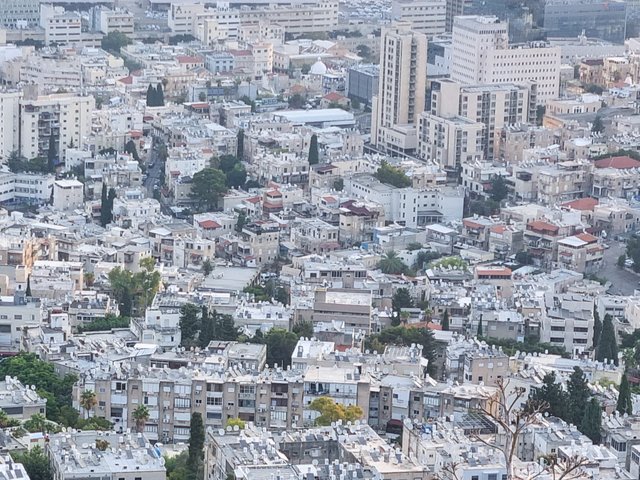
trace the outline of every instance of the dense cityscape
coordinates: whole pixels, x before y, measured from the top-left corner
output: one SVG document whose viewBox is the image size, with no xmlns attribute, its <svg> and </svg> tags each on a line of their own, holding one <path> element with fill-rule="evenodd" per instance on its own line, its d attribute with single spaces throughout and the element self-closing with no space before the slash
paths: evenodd
<svg viewBox="0 0 640 480">
<path fill-rule="evenodd" d="M 0 0 L 0 480 L 632 480 L 640 478 L 640 1 L 627 0 Z"/>
</svg>

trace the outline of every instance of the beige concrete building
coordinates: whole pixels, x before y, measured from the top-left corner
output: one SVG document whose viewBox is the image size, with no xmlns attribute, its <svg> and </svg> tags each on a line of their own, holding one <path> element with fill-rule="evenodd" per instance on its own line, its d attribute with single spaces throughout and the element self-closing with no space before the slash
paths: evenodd
<svg viewBox="0 0 640 480">
<path fill-rule="evenodd" d="M 59 211 L 66 211 L 73 210 L 77 208 L 81 208 L 84 202 L 84 185 L 79 181 L 71 179 L 62 179 L 54 182 L 53 195 L 53 207 Z"/>
<path fill-rule="evenodd" d="M 0 93 L 0 117 L 2 120 L 2 129 L 0 129 L 0 160 L 4 160 L 15 150 L 19 149 L 20 133 L 19 121 L 20 107 L 20 103 L 22 96 L 22 91 L 5 91 Z"/>
<path fill-rule="evenodd" d="M 453 43 L 451 79 L 466 84 L 500 84 L 512 82 L 537 82 L 537 104 L 544 105 L 547 100 L 558 97 L 560 85 L 560 66 L 561 52 L 560 47 L 550 47 L 541 42 L 527 45 L 509 45 L 508 36 L 508 23 L 500 21 L 497 17 L 469 16 L 462 16 L 454 18 L 453 31 Z"/>
<path fill-rule="evenodd" d="M 460 116 L 456 116 L 445 118 L 425 112 L 420 115 L 418 130 L 418 154 L 420 158 L 436 161 L 440 167 L 447 171 L 457 171 L 465 164 L 484 158 L 484 153 L 482 148 L 485 125 Z"/>
<path fill-rule="evenodd" d="M 426 113 L 422 116 L 425 135 L 420 136 L 419 141 L 422 151 L 431 151 L 440 156 L 435 158 L 451 168 L 469 158 L 473 158 L 480 154 L 487 160 L 493 159 L 498 146 L 503 127 L 520 123 L 530 123 L 535 120 L 536 104 L 536 85 L 529 83 L 518 84 L 506 83 L 499 85 L 468 85 L 444 79 L 432 83 L 432 95 Z M 429 141 L 435 141 L 437 145 L 428 145 Z M 435 125 L 427 128 L 426 121 Z M 480 146 L 476 143 L 481 134 Z M 469 120 L 465 123 L 459 117 Z M 466 149 L 464 144 L 466 131 Z M 440 144 L 448 146 L 440 148 Z"/>
<path fill-rule="evenodd" d="M 419 116 L 424 110 L 426 91 L 427 39 L 426 35 L 414 31 L 409 22 L 398 22 L 383 31 L 380 58 L 380 73 L 378 94 L 372 100 L 371 143 L 380 149 L 395 154 L 409 154 L 415 152 L 417 145 L 417 127 Z"/>
<path fill-rule="evenodd" d="M 446 28 L 446 0 L 393 0 L 392 5 L 391 14 L 394 20 L 405 22 L 410 22 L 414 31 L 425 34 L 430 37 L 444 33 Z"/>
<path fill-rule="evenodd" d="M 371 316 L 372 312 L 371 301 L 372 296 L 371 291 L 345 288 L 316 288 L 312 317 L 314 323 L 338 321 L 345 321 L 345 328 L 370 332 L 371 328 Z"/>
<path fill-rule="evenodd" d="M 82 20 L 80 15 L 76 13 L 64 13 L 46 18 L 45 22 L 45 45 L 63 45 L 79 43 L 83 40 L 82 35 Z"/>
</svg>

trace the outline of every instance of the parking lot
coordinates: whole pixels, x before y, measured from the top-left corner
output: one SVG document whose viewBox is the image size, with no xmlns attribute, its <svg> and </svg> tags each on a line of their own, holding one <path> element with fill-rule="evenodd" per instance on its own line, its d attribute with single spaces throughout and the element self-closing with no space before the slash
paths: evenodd
<svg viewBox="0 0 640 480">
<path fill-rule="evenodd" d="M 640 275 L 625 269 L 622 269 L 617 266 L 617 261 L 620 255 L 625 254 L 626 248 L 624 243 L 614 241 L 610 243 L 610 248 L 606 249 L 604 253 L 604 265 L 601 271 L 597 273 L 597 276 L 609 280 L 612 284 L 609 292 L 614 294 L 623 295 L 630 295 L 634 293 L 634 290 L 639 288 Z"/>
</svg>

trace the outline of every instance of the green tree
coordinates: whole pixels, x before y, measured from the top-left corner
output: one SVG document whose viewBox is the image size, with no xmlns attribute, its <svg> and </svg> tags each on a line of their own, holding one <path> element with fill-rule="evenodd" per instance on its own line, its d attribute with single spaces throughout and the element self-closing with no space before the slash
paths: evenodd
<svg viewBox="0 0 640 480">
<path fill-rule="evenodd" d="M 299 109 L 303 107 L 304 107 L 306 101 L 304 97 L 302 95 L 298 94 L 294 94 L 288 99 L 289 108 L 294 109 Z"/>
<path fill-rule="evenodd" d="M 58 159 L 58 154 L 56 142 L 56 138 L 52 133 L 49 137 L 47 157 L 47 173 L 51 173 L 55 172 L 56 166 Z"/>
<path fill-rule="evenodd" d="M 31 283 L 30 281 L 31 275 L 28 275 L 27 279 L 27 283 L 25 293 L 25 295 L 28 299 L 28 297 L 32 297 Z"/>
<path fill-rule="evenodd" d="M 587 404 L 591 395 L 586 377 L 582 369 L 576 366 L 574 369 L 567 382 L 568 404 L 568 421 L 577 426 L 581 425 Z"/>
<path fill-rule="evenodd" d="M 483 331 L 482 318 L 480 318 L 478 323 L 476 335 L 479 338 L 483 337 Z"/>
<path fill-rule="evenodd" d="M 231 418 L 227 420 L 226 425 L 228 427 L 232 427 L 232 428 L 236 426 L 240 429 L 238 430 L 242 430 L 245 428 L 246 424 L 244 421 L 238 418 Z"/>
<path fill-rule="evenodd" d="M 187 303 L 180 308 L 179 324 L 181 333 L 181 346 L 188 348 L 196 345 L 197 341 L 196 338 L 201 326 L 200 310 L 197 305 L 191 303 Z"/>
<path fill-rule="evenodd" d="M 213 315 L 215 323 L 216 321 L 217 336 L 216 340 L 227 341 L 236 341 L 239 336 L 239 329 L 235 325 L 234 319 L 231 315 L 227 314 L 220 314 L 214 310 Z"/>
<path fill-rule="evenodd" d="M 238 215 L 238 217 L 235 228 L 236 232 L 242 232 L 242 230 L 246 224 L 247 222 L 247 217 L 245 212 L 244 211 L 240 211 Z"/>
<path fill-rule="evenodd" d="M 188 450 L 188 461 L 189 479 L 202 479 L 202 473 L 204 453 L 205 429 L 201 413 L 195 412 L 191 414 L 190 429 L 190 436 Z"/>
<path fill-rule="evenodd" d="M 445 309 L 442 320 L 441 324 L 444 331 L 449 331 L 450 329 L 450 319 L 448 310 Z"/>
<path fill-rule="evenodd" d="M 103 180 L 101 197 L 100 214 L 100 222 L 102 227 L 106 227 L 108 224 L 108 216 L 109 218 L 108 210 L 107 187 L 106 183 Z"/>
<path fill-rule="evenodd" d="M 135 161 L 140 162 L 140 159 L 141 160 L 134 141 L 130 139 L 125 145 L 125 152 L 129 154 Z"/>
<path fill-rule="evenodd" d="M 341 178 L 339 178 L 335 180 L 333 184 L 333 189 L 339 192 L 343 191 L 344 187 L 344 180 Z"/>
<path fill-rule="evenodd" d="M 206 278 L 210 275 L 214 268 L 212 263 L 210 259 L 208 258 L 203 261 L 202 268 L 203 274 Z"/>
<path fill-rule="evenodd" d="M 608 313 L 604 319 L 602 330 L 595 353 L 596 360 L 603 361 L 606 359 L 613 361 L 615 365 L 618 365 L 618 350 L 616 336 L 612 318 Z"/>
<path fill-rule="evenodd" d="M 76 326 L 79 333 L 95 331 L 108 331 L 119 328 L 128 328 L 130 325 L 130 318 L 126 317 L 118 316 L 112 314 L 108 314 L 103 318 L 97 318 L 89 322 Z"/>
<path fill-rule="evenodd" d="M 125 317 L 131 317 L 135 309 L 138 312 L 144 312 L 149 303 L 152 301 L 160 285 L 161 275 L 155 268 L 155 260 L 151 257 L 146 257 L 140 261 L 141 268 L 139 272 L 135 273 L 117 266 L 109 272 L 108 276 L 114 298 L 118 301 L 120 309 L 120 314 Z"/>
<path fill-rule="evenodd" d="M 247 178 L 247 173 L 245 167 L 241 163 L 237 163 L 231 171 L 226 174 L 226 183 L 229 188 L 238 188 L 244 186 L 246 182 Z"/>
<path fill-rule="evenodd" d="M 633 414 L 633 406 L 631 396 L 631 392 L 630 387 L 626 373 L 622 375 L 622 379 L 618 391 L 618 397 L 616 406 L 616 410 L 622 415 L 626 413 L 626 414 L 631 415 Z"/>
<path fill-rule="evenodd" d="M 146 423 L 150 416 L 149 410 L 146 405 L 141 404 L 133 411 L 132 415 L 136 425 L 136 431 L 139 433 L 143 433 L 145 428 Z"/>
<path fill-rule="evenodd" d="M 114 201 L 116 197 L 116 192 L 114 188 L 109 188 L 107 196 L 107 216 L 108 224 L 112 223 L 113 219 L 113 213 Z"/>
<path fill-rule="evenodd" d="M 53 425 L 49 422 L 47 422 L 46 417 L 41 414 L 37 413 L 32 415 L 30 419 L 24 422 L 23 427 L 28 431 L 32 433 L 43 432 L 41 433 L 46 433 L 50 430 L 48 425 Z"/>
<path fill-rule="evenodd" d="M 162 83 L 158 83 L 156 87 L 155 104 L 155 106 L 164 106 L 165 104 L 164 93 Z"/>
<path fill-rule="evenodd" d="M 592 125 L 592 127 L 591 131 L 595 133 L 599 133 L 603 132 L 605 128 L 602 119 L 599 115 L 596 115 L 596 116 Z"/>
<path fill-rule="evenodd" d="M 491 199 L 495 202 L 499 203 L 507 197 L 508 193 L 508 187 L 505 178 L 501 175 L 494 175 L 491 181 Z"/>
<path fill-rule="evenodd" d="M 239 160 L 243 160 L 244 158 L 244 130 L 240 128 L 237 134 L 237 148 L 236 155 Z"/>
<path fill-rule="evenodd" d="M 0 428 L 5 428 L 18 426 L 22 423 L 19 420 L 9 417 L 5 411 L 4 410 L 0 410 Z"/>
<path fill-rule="evenodd" d="M 391 165 L 384 160 L 374 175 L 380 182 L 392 185 L 398 188 L 404 188 L 412 185 L 411 179 L 399 168 Z"/>
<path fill-rule="evenodd" d="M 299 338 L 295 333 L 279 328 L 272 328 L 264 337 L 264 342 L 267 347 L 267 358 L 266 363 L 272 367 L 276 365 L 276 364 L 284 369 L 291 364 L 291 356 Z"/>
<path fill-rule="evenodd" d="M 91 410 L 94 408 L 97 403 L 97 400 L 95 392 L 88 390 L 84 390 L 81 395 L 79 402 L 80 406 L 86 411 L 86 417 L 89 418 Z"/>
<path fill-rule="evenodd" d="M 556 382 L 556 376 L 554 371 L 545 375 L 542 386 L 531 390 L 528 402 L 529 405 L 536 405 L 547 401 L 549 414 L 566 420 L 568 411 L 568 394 L 563 390 L 561 385 Z"/>
<path fill-rule="evenodd" d="M 150 107 L 157 106 L 155 105 L 156 97 L 156 91 L 155 87 L 150 84 L 149 83 L 146 93 L 146 106 Z"/>
<path fill-rule="evenodd" d="M 617 260 L 617 266 L 620 268 L 625 268 L 626 256 L 627 255 L 623 254 L 619 256 Z"/>
<path fill-rule="evenodd" d="M 328 397 L 320 397 L 313 400 L 309 405 L 309 409 L 318 412 L 319 416 L 315 420 L 315 424 L 319 426 L 324 426 L 331 425 L 331 423 L 341 420 L 347 422 L 361 419 L 363 415 L 362 409 L 356 405 L 345 406 L 336 402 L 332 399 Z"/>
<path fill-rule="evenodd" d="M 435 341 L 432 331 L 426 328 L 416 328 L 404 326 L 394 326 L 382 330 L 380 333 L 369 335 L 365 341 L 365 348 L 374 351 L 383 352 L 386 346 L 394 345 L 399 346 L 410 346 L 414 344 L 422 346 L 422 356 L 428 360 L 428 365 L 427 370 L 431 375 L 435 375 L 436 363 L 436 356 Z"/>
<path fill-rule="evenodd" d="M 189 476 L 189 472 L 187 467 L 188 461 L 188 451 L 184 451 L 179 454 L 171 457 L 165 456 L 165 466 L 166 470 L 167 480 L 186 480 Z"/>
<path fill-rule="evenodd" d="M 215 338 L 217 333 L 217 324 L 214 317 L 213 319 L 210 315 L 207 307 L 203 305 L 201 309 L 200 324 L 199 342 L 201 348 L 206 348 L 211 341 Z"/>
<path fill-rule="evenodd" d="M 190 197 L 193 199 L 195 206 L 198 211 L 211 211 L 217 209 L 219 199 L 227 190 L 225 173 L 220 170 L 211 168 L 206 168 L 193 175 L 192 184 Z"/>
<path fill-rule="evenodd" d="M 603 326 L 599 316 L 598 310 L 596 305 L 594 304 L 593 314 L 594 318 L 593 341 L 594 349 L 597 349 L 600 339 L 602 331 Z"/>
<path fill-rule="evenodd" d="M 601 440 L 601 430 L 602 410 L 597 398 L 592 398 L 587 404 L 582 417 L 579 427 L 580 432 L 590 438 L 594 444 L 599 444 Z"/>
<path fill-rule="evenodd" d="M 423 248 L 423 244 L 419 242 L 410 242 L 406 247 L 406 249 L 410 251 L 414 251 L 419 250 Z"/>
<path fill-rule="evenodd" d="M 36 446 L 24 453 L 11 453 L 11 456 L 15 462 L 22 464 L 31 480 L 53 480 L 53 474 L 51 468 L 49 459 L 40 446 Z"/>
<path fill-rule="evenodd" d="M 311 137 L 309 146 L 308 157 L 308 161 L 310 165 L 315 165 L 319 163 L 319 154 L 317 134 L 313 134 Z"/>
<path fill-rule="evenodd" d="M 397 289 L 392 298 L 392 310 L 396 316 L 393 318 L 400 318 L 401 310 L 405 308 L 413 308 L 414 305 L 413 300 L 408 289 L 406 287 Z"/>
<path fill-rule="evenodd" d="M 383 273 L 388 274 L 398 274 L 405 273 L 408 268 L 406 264 L 400 259 L 395 251 L 390 251 L 381 259 L 377 266 Z"/>
<path fill-rule="evenodd" d="M 122 47 L 126 46 L 131 44 L 131 40 L 124 34 L 120 32 L 116 31 L 117 32 L 111 32 L 103 37 L 101 41 L 101 48 L 108 51 L 112 53 L 119 54 Z"/>
<path fill-rule="evenodd" d="M 367 62 L 371 62 L 373 60 L 371 48 L 366 45 L 362 44 L 361 44 L 356 47 L 356 52 L 363 60 Z"/>
<path fill-rule="evenodd" d="M 293 326 L 292 331 L 300 337 L 308 338 L 312 338 L 314 335 L 314 329 L 312 321 L 300 321 Z"/>
</svg>

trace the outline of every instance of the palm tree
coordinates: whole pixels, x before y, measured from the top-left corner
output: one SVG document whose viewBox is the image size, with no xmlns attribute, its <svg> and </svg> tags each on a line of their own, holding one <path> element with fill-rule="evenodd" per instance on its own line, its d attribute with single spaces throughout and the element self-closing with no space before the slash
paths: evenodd
<svg viewBox="0 0 640 480">
<path fill-rule="evenodd" d="M 30 432 L 34 433 L 36 432 L 40 432 L 47 433 L 47 421 L 44 415 L 39 413 L 35 413 L 37 414 L 32 415 L 30 419 L 23 423 L 24 428 Z"/>
<path fill-rule="evenodd" d="M 144 405 L 140 405 L 133 411 L 132 415 L 135 420 L 136 424 L 136 429 L 138 433 L 143 433 L 145 425 L 150 416 L 148 408 Z"/>
<path fill-rule="evenodd" d="M 378 268 L 385 274 L 399 274 L 405 271 L 407 267 L 401 259 L 400 259 L 395 251 L 390 251 L 382 258 L 378 264 Z"/>
<path fill-rule="evenodd" d="M 91 409 L 97 404 L 96 393 L 90 390 L 86 390 L 82 393 L 79 404 L 86 410 L 87 414 L 87 418 L 89 418 Z"/>
</svg>

